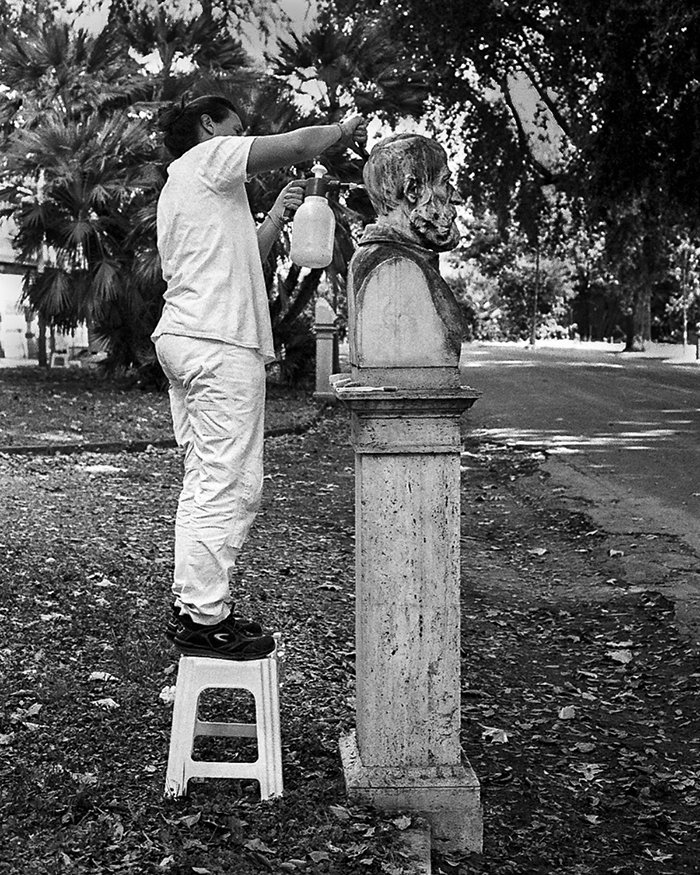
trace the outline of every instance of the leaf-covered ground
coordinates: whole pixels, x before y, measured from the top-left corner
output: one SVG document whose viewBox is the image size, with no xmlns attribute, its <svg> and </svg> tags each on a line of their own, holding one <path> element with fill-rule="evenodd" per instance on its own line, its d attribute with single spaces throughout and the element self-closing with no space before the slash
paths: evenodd
<svg viewBox="0 0 700 875">
<path fill-rule="evenodd" d="M 95 368 L 46 370 L 36 367 L 26 367 L 7 369 L 0 367 L 0 448 L 16 450 L 26 447 L 77 446 L 82 444 L 105 443 L 167 442 L 172 440 L 172 428 L 167 393 L 140 391 L 133 379 L 110 380 L 102 378 Z M 267 427 L 272 430 L 302 426 L 314 413 L 314 404 L 304 392 L 285 389 L 272 382 L 268 388 L 271 403 L 268 407 Z"/>
<path fill-rule="evenodd" d="M 285 796 L 275 802 L 259 804 L 254 783 L 195 781 L 186 801 L 166 801 L 162 797 L 177 659 L 162 633 L 169 606 L 173 516 L 182 464 L 177 450 L 157 447 L 144 452 L 0 455 L 0 874 L 107 873 L 313 873 L 399 875 L 404 870 L 399 836 L 407 820 L 356 808 L 346 801 L 337 740 L 353 726 L 353 492 L 354 471 L 345 412 L 331 410 L 305 433 L 274 436 L 267 441 L 265 499 L 237 575 L 238 607 L 284 633 L 287 657 L 282 700 Z M 697 646 L 678 634 L 671 605 L 647 583 L 627 582 L 616 559 L 624 547 L 565 505 L 540 471 L 539 455 L 467 441 L 463 462 L 463 746 L 483 786 L 485 854 L 433 862 L 436 873 L 644 875 L 697 872 L 700 790 Z M 53 423 L 62 431 L 77 421 L 88 440 L 159 440 L 170 436 L 166 397 L 96 384 L 88 378 L 54 380 L 0 370 L 1 400 L 25 392 L 22 406 L 3 406 L 2 435 L 30 444 Z M 314 417 L 314 404 L 299 394 L 290 400 L 276 387 L 270 394 L 270 424 L 295 426 Z M 214 695 L 203 704 L 213 718 L 232 704 Z"/>
</svg>

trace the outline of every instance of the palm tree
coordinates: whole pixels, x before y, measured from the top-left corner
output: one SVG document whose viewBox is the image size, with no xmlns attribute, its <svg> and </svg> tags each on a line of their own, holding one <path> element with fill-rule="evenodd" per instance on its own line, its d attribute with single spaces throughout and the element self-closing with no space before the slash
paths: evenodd
<svg viewBox="0 0 700 875">
<path fill-rule="evenodd" d="M 6 24 L 0 31 L 2 50 L 0 54 L 0 83 L 20 98 L 13 121 L 17 126 L 32 127 L 40 124 L 44 113 L 50 108 L 70 119 L 84 118 L 94 113 L 104 116 L 115 109 L 127 106 L 148 93 L 149 81 L 129 54 L 128 47 L 117 27 L 112 24 L 96 35 L 73 29 L 69 24 L 56 22 L 53 18 L 37 19 L 26 16 L 10 27 Z"/>
<path fill-rule="evenodd" d="M 0 29 L 0 131 L 4 131 L 4 158 L 0 159 L 1 197 L 21 227 L 17 243 L 23 252 L 42 255 L 42 269 L 28 276 L 25 294 L 46 324 L 70 327 L 88 318 L 108 340 L 111 361 L 125 366 L 154 359 L 147 339 L 159 315 L 163 286 L 155 243 L 155 205 L 165 174 L 166 162 L 148 125 L 162 102 L 207 91 L 219 91 L 236 97 L 248 108 L 250 134 L 270 133 L 303 124 L 338 120 L 353 93 L 357 104 L 374 105 L 389 114 L 414 112 L 424 93 L 414 75 L 398 75 L 385 39 L 356 27 L 349 36 L 326 21 L 323 31 L 281 48 L 274 77 L 265 76 L 244 53 L 225 12 L 271 8 L 261 0 L 205 1 L 180 16 L 149 0 L 113 0 L 108 25 L 98 37 L 75 31 L 47 16 Z M 278 347 L 287 349 L 289 369 L 294 370 L 293 350 L 308 349 L 311 337 L 307 308 L 321 280 L 321 271 L 303 274 L 285 259 L 289 240 L 283 238 L 266 265 L 272 318 Z M 351 225 L 361 226 L 369 217 L 369 203 L 357 197 L 352 209 L 337 207 L 336 258 L 328 271 L 335 302 L 343 296 L 345 272 L 353 249 Z M 311 56 L 327 94 L 316 112 L 305 114 L 298 109 L 288 79 L 292 71 L 303 68 Z M 249 192 L 253 212 L 263 215 L 288 177 L 279 173 L 255 180 Z M 340 150 L 323 155 L 331 173 L 345 181 L 359 181 L 361 164 Z M 158 72 L 149 73 L 128 53 L 131 47 L 144 56 L 156 51 L 161 61 Z M 357 87 L 360 80 L 374 83 L 369 90 Z"/>
<path fill-rule="evenodd" d="M 22 258 L 38 260 L 39 267 L 29 275 L 25 284 L 26 301 L 50 324 L 69 331 L 84 321 L 99 328 L 113 323 L 115 310 L 125 313 L 142 310 L 141 291 L 133 276 L 132 215 L 136 206 L 145 199 L 157 180 L 153 169 L 154 149 L 144 120 L 121 114 L 102 119 L 96 116 L 74 122 L 50 112 L 36 128 L 16 131 L 5 154 L 5 171 L 20 182 L 11 187 L 18 201 L 13 212 L 19 228 L 16 244 Z"/>
<path fill-rule="evenodd" d="M 386 30 L 374 25 L 370 27 L 360 20 L 342 23 L 323 13 L 316 27 L 301 36 L 294 34 L 278 40 L 276 51 L 266 57 L 278 82 L 277 94 L 285 95 L 289 105 L 294 106 L 293 94 L 312 91 L 317 100 L 314 112 L 298 119 L 300 123 L 337 122 L 351 109 L 393 120 L 423 113 L 427 91 L 419 71 L 411 69 L 407 63 L 396 60 L 399 56 Z M 373 216 L 369 198 L 358 190 L 344 199 L 344 203 L 333 203 L 336 216 L 336 236 L 333 262 L 326 270 L 333 306 L 344 322 L 346 301 L 345 288 L 348 266 L 355 248 L 354 237 Z M 299 269 L 292 265 L 278 285 L 278 292 L 271 303 L 275 333 L 280 343 L 302 346 L 298 325 L 304 322 L 304 310 L 318 291 L 322 271 L 313 271 L 300 277 Z M 345 150 L 329 150 L 322 158 L 330 173 L 343 182 L 361 182 L 363 156 L 349 155 Z"/>
<path fill-rule="evenodd" d="M 239 45 L 206 14 L 189 21 L 168 19 L 159 5 L 150 14 L 116 0 L 107 25 L 97 37 L 56 22 L 48 12 L 42 20 L 24 19 L 1 31 L 0 82 L 6 98 L 0 98 L 0 122 L 5 132 L 0 172 L 4 184 L 0 196 L 8 205 L 2 212 L 13 215 L 20 229 L 16 242 L 22 253 L 38 256 L 40 268 L 26 276 L 25 297 L 38 314 L 41 323 L 69 330 L 85 320 L 108 345 L 110 365 L 120 367 L 152 361 L 150 335 L 162 307 L 163 284 L 155 246 L 155 203 L 164 179 L 164 162 L 150 122 L 162 100 L 184 91 L 204 68 L 214 77 L 227 69 L 241 70 L 247 61 Z M 159 74 L 148 73 L 130 54 L 130 47 L 149 52 L 155 43 L 165 63 Z M 179 74 L 172 69 L 175 57 L 194 58 L 192 72 Z"/>
<path fill-rule="evenodd" d="M 99 322 L 117 302 L 128 300 L 132 290 L 128 280 L 128 253 L 123 246 L 129 229 L 128 212 L 141 191 L 144 168 L 156 155 L 143 120 L 125 109 L 149 92 L 148 82 L 128 53 L 128 47 L 115 27 L 108 27 L 95 37 L 48 18 L 35 20 L 24 17 L 11 28 L 3 28 L 0 79 L 6 95 L 0 114 L 5 134 L 0 164 L 3 186 L 0 197 L 7 205 L 2 212 L 13 215 L 19 228 L 16 244 L 23 256 L 37 260 L 40 267 L 25 276 L 25 298 L 39 316 L 40 323 L 71 330 L 81 322 Z M 46 363 L 46 348 L 40 349 L 40 363 Z"/>
<path fill-rule="evenodd" d="M 304 85 L 314 82 L 320 85 L 321 101 L 328 116 L 335 120 L 352 106 L 358 111 L 381 115 L 389 121 L 423 115 L 429 92 L 423 70 L 402 59 L 385 23 L 358 18 L 345 21 L 335 20 L 330 12 L 320 15 L 318 26 L 300 36 L 295 34 L 279 39 L 276 54 L 269 58 L 278 76 L 294 79 Z"/>
</svg>

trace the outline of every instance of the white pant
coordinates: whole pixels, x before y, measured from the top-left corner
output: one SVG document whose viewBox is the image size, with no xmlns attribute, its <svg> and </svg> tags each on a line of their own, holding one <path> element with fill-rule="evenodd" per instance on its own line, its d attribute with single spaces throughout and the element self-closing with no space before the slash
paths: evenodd
<svg viewBox="0 0 700 875">
<path fill-rule="evenodd" d="M 179 498 L 175 530 L 175 565 L 173 585 L 175 604 L 201 624 L 216 624 L 229 614 L 231 601 L 229 582 L 231 571 L 259 507 L 262 489 L 265 392 L 265 372 L 263 358 L 257 350 L 211 340 L 165 334 L 156 340 L 157 355 L 170 384 L 170 398 L 175 438 L 185 450 L 183 487 Z"/>
</svg>

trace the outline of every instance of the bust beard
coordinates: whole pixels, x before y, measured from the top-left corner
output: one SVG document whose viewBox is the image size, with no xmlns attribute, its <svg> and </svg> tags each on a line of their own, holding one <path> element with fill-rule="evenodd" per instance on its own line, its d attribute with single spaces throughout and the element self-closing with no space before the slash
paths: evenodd
<svg viewBox="0 0 700 875">
<path fill-rule="evenodd" d="M 410 227 L 426 248 L 439 252 L 452 250 L 460 240 L 460 233 L 456 223 L 456 211 L 450 202 L 442 207 L 431 197 L 427 202 L 417 205 L 409 214 Z"/>
</svg>

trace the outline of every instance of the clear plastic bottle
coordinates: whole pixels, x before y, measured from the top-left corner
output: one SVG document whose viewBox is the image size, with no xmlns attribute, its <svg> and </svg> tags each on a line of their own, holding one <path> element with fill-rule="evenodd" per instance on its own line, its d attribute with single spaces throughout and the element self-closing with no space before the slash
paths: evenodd
<svg viewBox="0 0 700 875">
<path fill-rule="evenodd" d="M 307 181 L 304 203 L 296 211 L 292 226 L 291 260 L 300 267 L 319 268 L 328 266 L 332 262 L 335 230 L 335 217 L 326 197 L 326 168 L 317 163 L 312 169 L 315 177 Z"/>
</svg>

